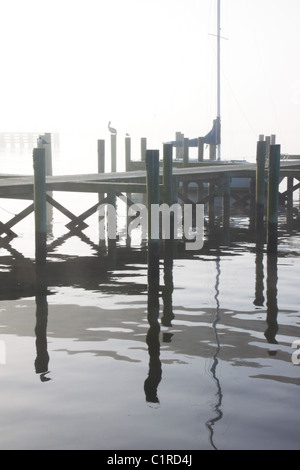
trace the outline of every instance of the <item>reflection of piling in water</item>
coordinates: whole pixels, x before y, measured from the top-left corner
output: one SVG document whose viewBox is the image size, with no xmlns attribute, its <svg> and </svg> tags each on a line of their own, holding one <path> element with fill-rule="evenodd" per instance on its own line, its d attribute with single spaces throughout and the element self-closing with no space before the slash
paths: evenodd
<svg viewBox="0 0 300 470">
<path fill-rule="evenodd" d="M 44 268 L 37 264 L 37 271 L 36 275 L 37 279 L 36 290 L 36 323 L 35 327 L 36 343 L 36 349 L 37 355 L 35 361 L 35 370 L 37 374 L 40 374 L 41 381 L 44 382 L 51 379 L 45 376 L 48 372 L 49 356 L 47 346 L 47 333 L 48 311 L 47 295 L 46 274 L 45 266 Z"/>
<path fill-rule="evenodd" d="M 278 272 L 277 267 L 277 253 L 268 254 L 267 261 L 267 316 L 266 320 L 267 324 L 267 328 L 265 332 L 265 336 L 267 340 L 270 344 L 278 344 L 275 338 L 278 331 L 278 327 L 277 318 L 278 314 L 277 291 Z"/>
<path fill-rule="evenodd" d="M 164 285 L 162 289 L 163 313 L 161 321 L 164 326 L 172 326 L 172 321 L 174 318 L 172 298 L 174 288 L 173 281 L 173 262 L 174 240 L 164 240 Z"/>
<path fill-rule="evenodd" d="M 263 246 L 257 244 L 256 249 L 256 257 L 255 261 L 256 265 L 255 291 L 255 296 L 254 305 L 259 306 L 263 306 L 264 304 L 264 274 L 263 257 L 264 255 L 263 250 Z"/>
<path fill-rule="evenodd" d="M 147 402 L 154 403 L 160 403 L 157 394 L 157 389 L 161 380 L 162 372 L 160 357 L 160 347 L 159 336 L 160 332 L 159 317 L 159 260 L 155 257 L 149 260 L 148 269 L 148 317 L 149 328 L 146 339 L 149 355 L 149 369 L 148 376 L 144 383 L 144 389 Z M 157 266 L 154 266 L 154 261 L 156 261 Z"/>
<path fill-rule="evenodd" d="M 149 329 L 147 335 L 146 342 L 148 347 L 149 357 L 149 371 L 148 376 L 144 383 L 144 389 L 147 402 L 154 403 L 160 403 L 157 394 L 157 389 L 162 377 L 162 368 L 160 358 L 160 344 L 159 340 L 160 326 L 157 320 L 151 320 Z"/>
</svg>

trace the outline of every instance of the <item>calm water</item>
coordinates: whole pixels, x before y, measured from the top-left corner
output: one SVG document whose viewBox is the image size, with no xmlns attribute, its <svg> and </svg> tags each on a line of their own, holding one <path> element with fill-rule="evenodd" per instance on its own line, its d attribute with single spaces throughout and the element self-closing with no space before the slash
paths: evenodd
<svg viewBox="0 0 300 470">
<path fill-rule="evenodd" d="M 0 364 L 0 409 L 1 417 L 0 449 L 158 449 L 167 450 L 260 449 L 299 449 L 299 405 L 300 365 L 292 363 L 293 342 L 300 339 L 299 283 L 300 267 L 299 223 L 291 234 L 286 233 L 282 214 L 278 259 L 257 251 L 246 217 L 233 217 L 230 238 L 218 232 L 219 240 L 207 233 L 203 249 L 197 253 L 185 252 L 180 245 L 171 260 L 161 258 L 159 297 L 149 295 L 147 288 L 147 254 L 137 235 L 132 247 L 126 247 L 126 241 L 121 236 L 116 251 L 97 253 L 97 217 L 91 217 L 84 236 L 68 237 L 64 217 L 55 212 L 49 242 L 52 246 L 47 263 L 47 291 L 37 295 L 35 288 L 33 218 L 29 217 L 14 227 L 19 236 L 0 250 L 0 319 L 1 345 L 5 347 L 5 364 Z M 93 196 L 76 198 L 57 193 L 57 199 L 78 215 L 94 203 Z M 7 220 L 25 203 L 1 200 L 0 220 Z M 8 155 L 2 155 L 4 172 L 10 172 Z M 153 321 L 151 316 L 159 300 L 159 321 Z M 57 156 L 56 166 L 63 171 L 64 165 Z M 95 172 L 93 160 L 86 172 Z M 25 172 L 17 157 L 18 172 Z"/>
</svg>

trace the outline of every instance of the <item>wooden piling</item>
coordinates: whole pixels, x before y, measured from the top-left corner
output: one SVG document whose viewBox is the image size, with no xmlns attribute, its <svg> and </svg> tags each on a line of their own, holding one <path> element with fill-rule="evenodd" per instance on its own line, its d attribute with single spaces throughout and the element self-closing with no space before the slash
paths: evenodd
<svg viewBox="0 0 300 470">
<path fill-rule="evenodd" d="M 163 176 L 164 198 L 164 202 L 170 205 L 173 203 L 173 190 L 172 169 L 173 165 L 172 150 L 172 144 L 164 144 L 163 149 Z"/>
<path fill-rule="evenodd" d="M 147 198 L 148 220 L 148 287 L 149 291 L 157 291 L 159 287 L 159 237 L 153 237 L 153 230 L 151 217 L 152 213 L 152 205 L 160 203 L 159 176 L 159 150 L 146 150 L 146 162 L 147 184 Z M 159 233 L 159 230 L 155 230 L 156 233 Z"/>
<path fill-rule="evenodd" d="M 126 171 L 130 171 L 131 157 L 131 138 L 127 136 L 125 138 L 125 165 Z"/>
<path fill-rule="evenodd" d="M 173 204 L 174 197 L 173 194 L 173 186 L 172 169 L 173 163 L 172 148 L 172 144 L 164 144 L 163 149 L 163 184 L 164 194 L 163 201 L 170 206 Z M 170 230 L 171 228 L 170 236 L 173 240 L 174 236 L 174 213 L 170 213 Z"/>
<path fill-rule="evenodd" d="M 103 174 L 101 173 L 105 173 L 105 140 L 101 139 L 102 140 L 98 140 L 97 148 L 98 158 L 98 173 Z"/>
<path fill-rule="evenodd" d="M 35 148 L 33 151 L 34 184 L 34 197 L 35 231 L 35 245 L 36 265 L 42 265 L 46 263 L 46 250 L 47 222 L 46 199 L 46 175 L 45 152 L 45 148 Z"/>
<path fill-rule="evenodd" d="M 198 162 L 202 162 L 204 158 L 204 139 L 203 137 L 199 137 L 198 140 Z"/>
<path fill-rule="evenodd" d="M 288 177 L 287 180 L 287 199 L 286 203 L 287 219 L 287 226 L 288 230 L 291 230 L 293 226 L 293 177 Z"/>
<path fill-rule="evenodd" d="M 210 160 L 211 160 L 215 161 L 216 159 L 216 154 L 217 146 L 215 145 L 210 145 L 209 148 L 209 156 Z"/>
<path fill-rule="evenodd" d="M 258 239 L 262 240 L 263 235 L 264 231 L 264 218 L 265 184 L 265 166 L 267 154 L 267 143 L 260 139 L 257 143 L 256 166 L 256 224 L 256 236 L 258 241 Z"/>
<path fill-rule="evenodd" d="M 215 203 L 214 198 L 215 186 L 214 184 L 210 182 L 209 185 L 208 191 L 209 197 L 209 228 L 212 229 L 214 228 L 215 218 Z"/>
<path fill-rule="evenodd" d="M 225 175 L 224 173 L 224 178 L 223 185 L 224 183 L 223 198 L 223 229 L 225 230 L 229 228 L 230 226 L 230 175 L 226 173 Z"/>
<path fill-rule="evenodd" d="M 251 230 L 255 229 L 255 224 L 256 204 L 256 178 L 251 177 L 249 180 L 249 229 Z"/>
<path fill-rule="evenodd" d="M 117 155 L 117 138 L 116 134 L 111 134 L 111 172 L 116 172 L 117 167 L 116 169 Z"/>
<path fill-rule="evenodd" d="M 268 183 L 268 199 L 267 222 L 268 233 L 267 245 L 267 249 L 268 253 L 277 253 L 277 239 L 278 217 L 279 186 L 280 166 L 280 145 L 271 145 L 270 148 L 269 162 Z"/>
<path fill-rule="evenodd" d="M 105 173 L 105 141 L 104 139 L 100 139 L 97 143 L 98 166 L 98 173 L 101 174 Z M 99 246 L 104 248 L 105 244 L 105 239 L 99 237 Z M 104 193 L 98 193 L 98 198 L 99 204 L 104 198 Z M 103 218 L 103 216 L 98 211 L 98 218 L 99 228 Z M 100 227 L 99 229 L 99 234 L 100 232 Z"/>
<path fill-rule="evenodd" d="M 184 138 L 183 141 L 183 166 L 186 167 L 188 166 L 189 160 L 189 138 Z"/>
<path fill-rule="evenodd" d="M 39 136 L 43 139 L 44 143 L 38 139 L 38 143 L 37 147 L 45 149 L 45 172 L 46 176 L 52 176 L 53 174 L 52 155 L 52 137 L 51 133 L 46 133 L 42 135 Z M 51 229 L 51 225 L 53 217 L 53 209 L 52 205 L 48 204 L 46 208 L 47 212 L 47 225 L 49 229 L 50 232 Z M 53 194 L 52 192 L 47 192 L 47 193 L 51 198 Z"/>
<path fill-rule="evenodd" d="M 183 146 L 184 134 L 183 134 L 179 131 L 175 133 L 175 139 L 177 142 L 181 142 L 181 145 L 176 147 L 176 159 L 180 159 L 183 158 Z"/>
<path fill-rule="evenodd" d="M 145 162 L 146 158 L 147 142 L 147 138 L 141 138 L 141 161 Z"/>
</svg>

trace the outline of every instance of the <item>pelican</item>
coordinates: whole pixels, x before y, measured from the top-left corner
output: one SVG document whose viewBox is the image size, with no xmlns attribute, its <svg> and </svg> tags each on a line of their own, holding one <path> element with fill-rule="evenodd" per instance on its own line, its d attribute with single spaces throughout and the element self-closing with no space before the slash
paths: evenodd
<svg viewBox="0 0 300 470">
<path fill-rule="evenodd" d="M 115 128 L 111 127 L 111 121 L 109 121 L 108 126 L 109 131 L 113 134 L 117 134 L 117 130 Z"/>
</svg>

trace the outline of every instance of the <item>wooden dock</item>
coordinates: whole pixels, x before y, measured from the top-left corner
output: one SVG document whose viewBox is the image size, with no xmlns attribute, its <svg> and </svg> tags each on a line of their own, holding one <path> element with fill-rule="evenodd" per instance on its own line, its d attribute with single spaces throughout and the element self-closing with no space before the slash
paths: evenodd
<svg viewBox="0 0 300 470">
<path fill-rule="evenodd" d="M 146 170 L 138 170 L 129 172 L 83 174 L 50 176 L 46 176 L 46 191 L 86 192 L 89 193 L 108 193 L 112 192 L 141 193 L 146 193 Z M 173 177 L 180 181 L 197 182 L 210 182 L 226 175 L 232 178 L 244 178 L 248 179 L 255 178 L 256 174 L 256 163 L 220 164 L 213 164 L 195 167 L 191 166 L 183 168 L 173 168 Z M 0 198 L 27 199 L 32 199 L 34 180 L 32 176 L 0 174 Z M 300 160 L 285 160 L 280 162 L 280 178 L 291 177 L 300 179 Z M 163 175 L 161 168 L 160 175 Z"/>
<path fill-rule="evenodd" d="M 169 144 L 165 144 L 163 156 L 158 163 L 158 186 L 159 202 L 191 204 L 207 204 L 210 222 L 214 225 L 214 205 L 216 198 L 221 198 L 223 202 L 223 226 L 230 226 L 230 199 L 239 204 L 248 205 L 255 209 L 257 183 L 258 163 L 215 161 L 217 160 L 203 160 L 195 162 L 185 158 L 180 162 L 173 158 L 172 151 Z M 47 203 L 59 210 L 70 219 L 66 228 L 83 230 L 87 225 L 85 221 L 89 216 L 96 212 L 101 204 L 108 204 L 117 197 L 126 197 L 127 206 L 132 205 L 131 194 L 147 194 L 147 164 L 143 159 L 131 168 L 138 167 L 129 171 L 130 163 L 130 152 L 127 138 L 126 153 L 126 172 L 104 172 L 104 141 L 98 141 L 98 163 L 99 173 L 72 175 L 58 175 L 46 174 L 43 189 Z M 0 238 L 10 239 L 18 235 L 12 231 L 13 226 L 33 212 L 35 208 L 34 205 L 36 174 L 27 176 L 22 175 L 0 174 L 0 198 L 30 200 L 31 204 L 5 224 L 0 221 Z M 278 178 L 282 179 L 287 178 L 287 189 L 278 195 L 279 201 L 291 209 L 291 200 L 294 191 L 300 188 L 300 158 L 282 158 L 280 162 Z M 94 193 L 99 195 L 98 202 L 86 210 L 83 214 L 77 215 L 59 203 L 52 195 L 57 192 Z M 263 162 L 261 181 L 264 187 L 269 177 L 269 167 Z M 45 148 L 34 149 L 34 155 L 46 155 Z M 195 195 L 191 200 L 188 187 L 192 184 Z M 145 151 L 145 142 L 143 142 L 143 152 L 159 155 L 159 151 Z M 232 184 L 236 180 L 247 182 L 238 187 Z M 167 149 L 169 164 L 165 165 L 165 149 Z M 272 145 L 271 149 L 276 147 L 277 154 L 280 146 Z M 167 176 L 166 171 L 170 172 Z"/>
</svg>

